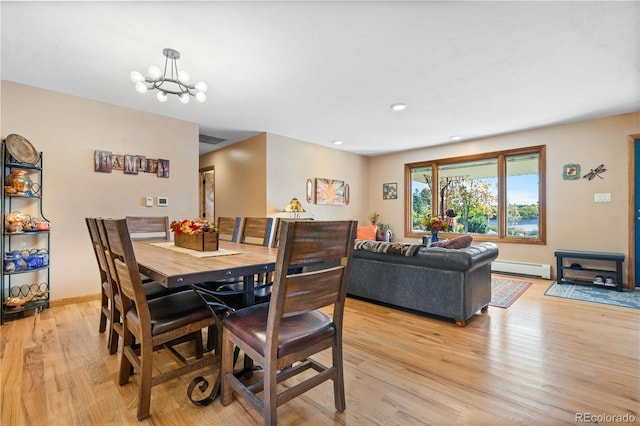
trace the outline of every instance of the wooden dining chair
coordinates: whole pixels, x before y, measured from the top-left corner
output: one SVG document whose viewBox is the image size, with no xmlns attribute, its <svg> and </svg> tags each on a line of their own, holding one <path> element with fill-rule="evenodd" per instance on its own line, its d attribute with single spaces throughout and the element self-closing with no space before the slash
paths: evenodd
<svg viewBox="0 0 640 426">
<path fill-rule="evenodd" d="M 342 335 L 344 305 L 349 275 L 350 264 L 357 227 L 357 221 L 283 221 L 276 264 L 274 285 L 270 302 L 237 310 L 222 321 L 222 405 L 229 405 L 235 396 L 262 414 L 266 425 L 277 425 L 277 407 L 327 380 L 333 380 L 335 407 L 339 413 L 346 409 L 343 372 Z M 233 354 L 235 345 L 262 368 L 264 375 L 262 380 L 246 385 L 233 375 Z M 332 350 L 332 365 L 327 367 L 309 357 L 328 348 Z M 315 370 L 316 374 L 297 378 L 288 384 L 283 392 L 278 393 L 277 385 L 309 369 Z M 334 310 L 330 317 L 317 310 L 332 305 Z M 304 272 L 294 274 L 288 273 L 292 268 L 298 270 L 302 266 Z"/>
<path fill-rule="evenodd" d="M 239 232 L 241 219 L 240 217 L 218 217 L 218 230 L 219 240 L 225 241 L 236 242 L 238 241 Z"/>
<path fill-rule="evenodd" d="M 202 328 L 215 326 L 216 317 L 201 297 L 194 290 L 187 290 L 148 300 L 145 294 L 129 233 L 125 219 L 105 219 L 103 223 L 106 231 L 110 256 L 116 271 L 123 311 L 123 346 L 119 374 L 119 384 L 123 385 L 129 382 L 131 366 L 140 374 L 137 419 L 142 420 L 148 417 L 150 410 L 151 387 L 212 364 L 218 356 L 203 356 L 196 351 L 195 359 L 189 360 L 169 345 L 181 337 L 194 338 L 202 349 Z M 153 351 L 167 348 L 181 364 L 179 368 L 153 375 Z"/>
<path fill-rule="evenodd" d="M 125 217 L 130 236 L 132 240 L 157 239 L 163 239 L 170 240 L 170 235 L 169 220 L 168 216 L 127 216 Z"/>
<path fill-rule="evenodd" d="M 101 304 L 100 309 L 99 332 L 104 333 L 107 329 L 108 322 L 108 338 L 107 345 L 110 354 L 116 353 L 118 344 L 118 335 L 117 331 L 114 327 L 114 323 L 119 323 L 119 313 L 114 304 L 114 292 L 112 288 L 112 283 L 105 253 L 101 241 L 97 223 L 95 218 L 85 218 L 85 220 L 98 266 L 101 284 Z"/>
</svg>

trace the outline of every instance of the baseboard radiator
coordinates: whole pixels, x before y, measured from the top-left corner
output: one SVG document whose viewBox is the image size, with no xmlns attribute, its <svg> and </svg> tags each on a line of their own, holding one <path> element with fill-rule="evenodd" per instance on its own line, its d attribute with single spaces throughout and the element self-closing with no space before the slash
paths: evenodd
<svg viewBox="0 0 640 426">
<path fill-rule="evenodd" d="M 492 272 L 504 273 L 518 275 L 535 276 L 547 279 L 551 278 L 551 264 L 539 264 L 523 262 L 507 261 L 495 260 L 497 261 L 492 262 L 491 267 Z"/>
</svg>

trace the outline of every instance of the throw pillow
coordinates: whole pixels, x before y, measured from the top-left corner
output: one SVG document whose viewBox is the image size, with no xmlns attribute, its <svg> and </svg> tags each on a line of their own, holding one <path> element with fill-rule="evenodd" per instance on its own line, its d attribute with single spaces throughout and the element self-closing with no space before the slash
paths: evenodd
<svg viewBox="0 0 640 426">
<path fill-rule="evenodd" d="M 444 241 L 438 243 L 438 247 L 450 249 L 459 249 L 468 247 L 471 245 L 473 238 L 471 235 L 464 235 L 459 237 L 458 237 Z"/>
<path fill-rule="evenodd" d="M 376 239 L 376 235 L 377 227 L 376 225 L 373 225 L 369 226 L 358 226 L 357 231 L 357 237 L 355 238 L 362 240 L 371 240 L 375 241 Z"/>
<path fill-rule="evenodd" d="M 355 242 L 354 249 L 357 250 L 363 250 L 378 253 L 383 253 L 396 255 L 413 256 L 417 254 L 421 246 L 420 244 L 390 243 L 375 241 L 360 240 Z"/>
</svg>

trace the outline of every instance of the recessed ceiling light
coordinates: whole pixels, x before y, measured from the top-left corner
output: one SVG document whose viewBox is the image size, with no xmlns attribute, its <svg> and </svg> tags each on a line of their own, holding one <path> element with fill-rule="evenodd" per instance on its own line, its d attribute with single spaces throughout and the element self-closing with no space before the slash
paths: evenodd
<svg viewBox="0 0 640 426">
<path fill-rule="evenodd" d="M 407 105 L 403 103 L 395 103 L 391 105 L 391 109 L 395 111 L 401 111 L 407 108 Z"/>
<path fill-rule="evenodd" d="M 337 140 L 336 140 L 332 142 L 335 145 L 342 145 L 343 143 L 343 141 Z"/>
<path fill-rule="evenodd" d="M 453 137 L 452 135 L 450 139 L 453 141 L 457 141 L 462 139 L 462 137 L 458 135 L 454 135 Z"/>
</svg>

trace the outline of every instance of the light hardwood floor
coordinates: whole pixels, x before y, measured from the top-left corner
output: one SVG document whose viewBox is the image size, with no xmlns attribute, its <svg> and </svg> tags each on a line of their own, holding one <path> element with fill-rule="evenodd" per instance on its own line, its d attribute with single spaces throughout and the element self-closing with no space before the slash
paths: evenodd
<svg viewBox="0 0 640 426">
<path fill-rule="evenodd" d="M 334 412 L 332 384 L 327 382 L 279 408 L 279 425 L 443 425 L 456 424 L 487 425 L 516 424 L 539 425 L 576 423 L 576 412 L 597 416 L 625 416 L 640 424 L 640 311 L 631 309 L 544 296 L 550 281 L 533 279 L 534 283 L 509 309 L 493 308 L 471 320 L 465 328 L 459 328 L 449 322 L 411 314 L 351 299 L 347 301 L 344 345 L 347 410 L 341 414 Z M 8 322 L 1 327 L 1 424 L 5 426 L 37 424 L 66 425 L 136 424 L 137 383 L 135 379 L 123 387 L 117 385 L 118 355 L 109 355 L 106 346 L 106 335 L 98 333 L 99 301 L 93 300 L 50 308 L 39 315 Z M 262 420 L 236 402 L 224 408 L 218 400 L 208 407 L 195 407 L 186 396 L 187 383 L 198 373 L 154 387 L 152 391 L 151 418 L 141 423 L 153 425 L 259 425 Z M 329 354 L 323 352 L 320 362 L 328 362 Z M 157 367 L 163 368 L 166 360 L 161 356 Z"/>
</svg>

